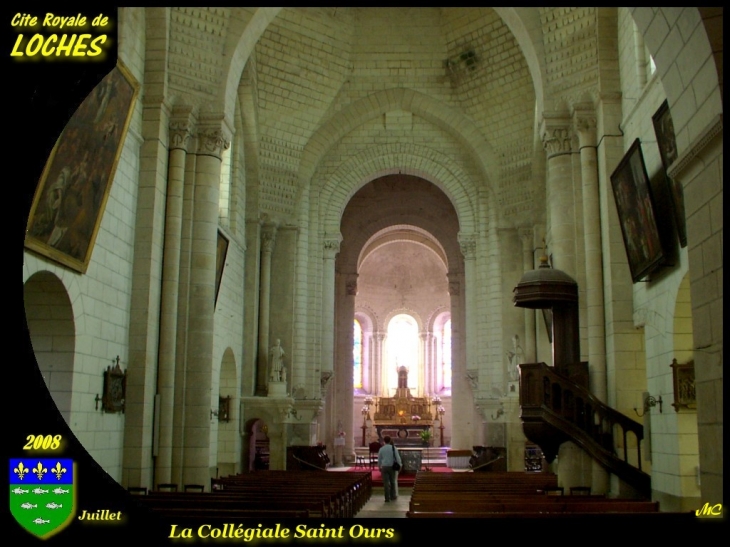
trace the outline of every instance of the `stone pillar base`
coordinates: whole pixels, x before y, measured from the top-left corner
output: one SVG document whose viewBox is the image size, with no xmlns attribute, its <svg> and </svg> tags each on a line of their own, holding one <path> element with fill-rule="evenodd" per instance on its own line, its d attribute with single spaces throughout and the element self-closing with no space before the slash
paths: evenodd
<svg viewBox="0 0 730 547">
<path fill-rule="evenodd" d="M 270 381 L 268 387 L 268 397 L 287 397 L 286 387 L 287 387 L 285 382 L 280 382 Z"/>
</svg>

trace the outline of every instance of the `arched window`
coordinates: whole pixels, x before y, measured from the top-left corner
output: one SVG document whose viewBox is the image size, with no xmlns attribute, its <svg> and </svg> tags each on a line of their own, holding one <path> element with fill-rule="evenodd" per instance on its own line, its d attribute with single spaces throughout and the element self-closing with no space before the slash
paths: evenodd
<svg viewBox="0 0 730 547">
<path fill-rule="evenodd" d="M 405 366 L 408 370 L 408 386 L 414 394 L 418 389 L 419 374 L 418 368 L 420 364 L 418 357 L 418 325 L 414 318 L 406 314 L 399 314 L 392 318 L 388 326 L 388 354 L 387 367 L 388 389 L 393 395 L 398 385 L 398 367 Z"/>
<path fill-rule="evenodd" d="M 359 389 L 363 388 L 363 331 L 359 321 L 354 318 L 353 355 L 353 361 L 354 365 L 353 370 L 353 374 L 354 388 Z"/>
<path fill-rule="evenodd" d="M 443 387 L 446 389 L 451 389 L 451 362 L 452 358 L 451 347 L 451 319 L 449 318 L 443 325 L 441 336 L 442 346 L 441 350 L 442 360 L 441 367 L 443 378 Z"/>
</svg>

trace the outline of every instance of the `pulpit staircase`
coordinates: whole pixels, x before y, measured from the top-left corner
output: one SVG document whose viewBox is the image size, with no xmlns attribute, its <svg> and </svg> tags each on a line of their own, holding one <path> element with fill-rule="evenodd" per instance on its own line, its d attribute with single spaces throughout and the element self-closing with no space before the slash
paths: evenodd
<svg viewBox="0 0 730 547">
<path fill-rule="evenodd" d="M 641 469 L 641 442 L 643 438 L 643 426 L 602 402 L 578 383 L 570 380 L 544 363 L 520 364 L 520 405 L 524 431 L 527 438 L 539 445 L 548 461 L 552 461 L 557 454 L 560 444 L 569 440 L 579 446 L 605 468 L 635 489 L 637 493 L 647 498 L 651 497 L 651 477 Z M 617 437 L 620 441 L 620 453 L 615 449 Z"/>
</svg>

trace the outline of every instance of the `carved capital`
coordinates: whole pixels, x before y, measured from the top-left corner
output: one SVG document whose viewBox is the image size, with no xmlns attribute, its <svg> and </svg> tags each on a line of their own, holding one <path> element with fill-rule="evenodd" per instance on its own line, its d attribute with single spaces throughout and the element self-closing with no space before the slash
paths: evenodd
<svg viewBox="0 0 730 547">
<path fill-rule="evenodd" d="M 555 128 L 548 132 L 544 133 L 542 138 L 543 146 L 549 157 L 562 154 L 570 153 L 571 149 L 571 133 L 568 127 L 562 128 Z"/>
<path fill-rule="evenodd" d="M 220 160 L 222 156 L 222 152 L 230 147 L 230 140 L 226 139 L 222 130 L 218 129 L 204 129 L 198 132 L 198 148 L 197 153 L 201 155 L 209 155 L 217 157 Z"/>
<path fill-rule="evenodd" d="M 190 143 L 193 131 L 192 124 L 187 120 L 175 120 L 170 123 L 169 146 L 171 150 L 176 149 L 181 149 L 187 151 Z"/>
<path fill-rule="evenodd" d="M 331 234 L 325 235 L 323 243 L 324 254 L 325 258 L 330 259 L 334 259 L 338 253 L 340 248 L 340 244 L 342 240 L 342 236 L 338 233 L 339 234 Z"/>
<path fill-rule="evenodd" d="M 550 114 L 546 113 L 543 118 L 541 132 L 543 146 L 549 158 L 556 155 L 570 153 L 572 149 L 572 121 L 569 116 L 558 113 Z"/>
<path fill-rule="evenodd" d="M 277 229 L 276 225 L 265 225 L 262 230 L 261 237 L 262 251 L 269 254 L 273 252 Z"/>
<path fill-rule="evenodd" d="M 465 259 L 470 260 L 476 258 L 476 236 L 472 234 L 466 234 L 458 233 L 458 239 L 461 251 Z"/>
</svg>

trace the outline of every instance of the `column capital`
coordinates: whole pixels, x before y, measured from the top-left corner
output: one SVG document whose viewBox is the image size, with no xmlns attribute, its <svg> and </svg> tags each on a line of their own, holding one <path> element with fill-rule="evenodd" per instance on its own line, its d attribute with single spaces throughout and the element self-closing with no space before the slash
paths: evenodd
<svg viewBox="0 0 730 547">
<path fill-rule="evenodd" d="M 596 146 L 596 139 L 597 117 L 595 109 L 591 103 L 580 103 L 575 106 L 573 116 L 575 130 L 579 137 L 580 143 L 580 147 L 591 146 Z"/>
<path fill-rule="evenodd" d="M 334 259 L 339 252 L 340 248 L 340 244 L 343 239 L 341 233 L 335 234 L 325 234 L 323 239 L 323 243 L 324 255 L 326 259 Z"/>
<path fill-rule="evenodd" d="M 230 147 L 233 132 L 227 123 L 223 114 L 207 114 L 199 116 L 198 127 L 198 149 L 197 153 L 201 155 L 211 155 L 221 159 L 222 152 Z"/>
<path fill-rule="evenodd" d="M 172 113 L 170 120 L 169 133 L 169 149 L 181 149 L 187 152 L 195 129 L 194 125 L 195 121 L 192 107 L 187 105 L 174 107 Z"/>
<path fill-rule="evenodd" d="M 562 114 L 551 114 L 545 113 L 542 120 L 540 132 L 544 148 L 549 158 L 555 156 L 570 153 L 572 149 L 572 121 L 569 116 Z"/>
<path fill-rule="evenodd" d="M 461 251 L 465 259 L 472 260 L 476 258 L 476 234 L 467 234 L 459 232 L 458 239 Z"/>
<path fill-rule="evenodd" d="M 277 229 L 277 224 L 265 224 L 262 228 L 261 234 L 262 248 L 263 252 L 268 253 L 273 252 L 274 245 L 276 237 Z"/>
</svg>

